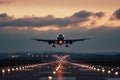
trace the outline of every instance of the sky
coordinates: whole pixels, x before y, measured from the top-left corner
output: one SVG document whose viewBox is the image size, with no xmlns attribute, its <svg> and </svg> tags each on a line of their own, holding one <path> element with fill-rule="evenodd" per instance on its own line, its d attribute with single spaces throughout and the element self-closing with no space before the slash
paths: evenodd
<svg viewBox="0 0 120 80">
<path fill-rule="evenodd" d="M 23 51 L 56 51 L 77 52 L 120 52 L 120 8 L 119 3 L 120 5 L 120 0 L 112 1 L 114 0 L 68 0 L 38 0 L 0 0 L 0 52 L 4 52 Z M 56 48 L 52 48 L 51 46 L 46 43 L 42 42 L 31 41 L 30 38 L 35 38 L 52 39 L 56 39 L 56 35 L 60 33 L 62 32 L 64 34 L 66 39 L 80 38 L 84 38 L 88 37 L 92 39 L 82 42 L 76 42 L 68 47 L 70 48 L 65 48 L 63 44 L 63 46 L 57 46 Z"/>
</svg>

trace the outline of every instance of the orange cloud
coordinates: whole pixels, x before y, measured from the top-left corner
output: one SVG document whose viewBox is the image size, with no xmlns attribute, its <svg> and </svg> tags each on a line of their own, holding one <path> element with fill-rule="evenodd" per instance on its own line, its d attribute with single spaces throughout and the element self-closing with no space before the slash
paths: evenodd
<svg viewBox="0 0 120 80">
<path fill-rule="evenodd" d="M 120 27 L 120 20 L 111 20 L 113 21 L 109 21 L 104 25 L 108 26 L 113 27 Z"/>
<path fill-rule="evenodd" d="M 41 31 L 54 30 L 60 30 L 58 29 L 60 28 L 56 27 L 51 26 L 53 27 L 49 26 L 48 26 L 46 27 L 35 27 L 32 29 L 37 31 Z"/>
<path fill-rule="evenodd" d="M 10 29 L 21 30 L 28 30 L 28 27 L 18 27 L 9 26 L 2 28 L 5 29 Z"/>
<path fill-rule="evenodd" d="M 21 30 L 27 30 L 29 28 L 27 27 L 19 27 L 16 29 Z"/>
<path fill-rule="evenodd" d="M 55 30 L 59 30 L 60 26 L 61 27 L 65 29 L 69 29 L 76 28 L 74 27 L 81 29 L 79 28 L 91 29 L 103 26 L 116 27 L 120 27 L 120 20 L 118 19 L 109 20 L 109 19 L 111 15 L 108 16 L 108 13 L 106 16 L 105 13 L 101 12 L 92 12 L 84 10 L 81 11 L 77 12 L 70 16 L 69 16 L 62 18 L 57 18 L 52 15 L 45 16 L 41 17 L 34 17 L 36 16 L 28 17 L 30 16 L 20 18 L 16 18 L 8 16 L 6 13 L 2 14 L 0 14 L 0 27 L 2 27 L 6 29 L 10 29 L 27 30 L 28 28 L 32 28 L 32 30 L 41 31 Z"/>
</svg>

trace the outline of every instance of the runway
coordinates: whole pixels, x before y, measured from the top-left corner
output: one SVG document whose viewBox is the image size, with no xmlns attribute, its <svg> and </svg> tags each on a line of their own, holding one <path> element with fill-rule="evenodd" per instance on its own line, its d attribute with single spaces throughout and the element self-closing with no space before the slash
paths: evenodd
<svg viewBox="0 0 120 80">
<path fill-rule="evenodd" d="M 20 66 L 16 66 L 5 68 L 1 68 L 0 71 L 0 80 L 120 80 L 120 69 L 118 68 L 105 67 L 98 65 L 79 64 L 65 61 L 61 61 L 59 62 L 52 62 L 39 64 L 29 65 Z"/>
</svg>

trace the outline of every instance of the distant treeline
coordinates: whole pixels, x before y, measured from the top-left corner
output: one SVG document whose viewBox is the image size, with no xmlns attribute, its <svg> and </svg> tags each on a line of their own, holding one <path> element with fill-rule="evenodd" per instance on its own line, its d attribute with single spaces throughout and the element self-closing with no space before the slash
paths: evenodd
<svg viewBox="0 0 120 80">
<path fill-rule="evenodd" d="M 16 59 L 12 58 L 14 59 L 0 59 L 0 67 L 4 67 L 17 66 L 21 65 L 34 64 L 41 63 L 43 62 L 39 59 L 18 59 L 14 58 Z"/>
</svg>

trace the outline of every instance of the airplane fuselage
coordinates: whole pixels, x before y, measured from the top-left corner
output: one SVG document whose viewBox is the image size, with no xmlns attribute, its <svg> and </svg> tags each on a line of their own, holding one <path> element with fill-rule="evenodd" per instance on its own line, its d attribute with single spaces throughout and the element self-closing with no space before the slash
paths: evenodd
<svg viewBox="0 0 120 80">
<path fill-rule="evenodd" d="M 61 45 L 64 44 L 64 35 L 63 34 L 59 34 L 58 36 L 57 34 L 57 44 Z"/>
</svg>

